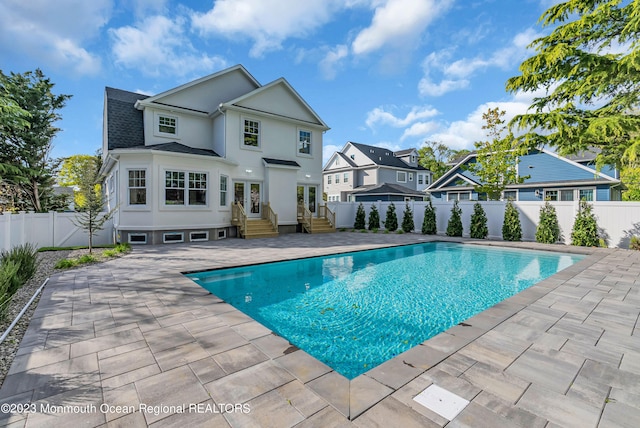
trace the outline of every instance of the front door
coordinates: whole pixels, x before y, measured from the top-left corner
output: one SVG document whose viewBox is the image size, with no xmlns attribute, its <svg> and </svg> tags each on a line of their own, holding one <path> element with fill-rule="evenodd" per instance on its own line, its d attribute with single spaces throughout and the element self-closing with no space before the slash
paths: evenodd
<svg viewBox="0 0 640 428">
<path fill-rule="evenodd" d="M 248 217 L 253 218 L 261 218 L 261 183 L 253 182 L 234 182 L 234 201 L 243 206 Z"/>
</svg>

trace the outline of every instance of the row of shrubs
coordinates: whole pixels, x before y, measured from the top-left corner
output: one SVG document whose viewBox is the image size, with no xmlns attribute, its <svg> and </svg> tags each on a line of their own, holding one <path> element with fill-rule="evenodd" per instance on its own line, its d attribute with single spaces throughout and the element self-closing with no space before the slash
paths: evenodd
<svg viewBox="0 0 640 428">
<path fill-rule="evenodd" d="M 67 269 L 75 267 L 80 265 L 92 263 L 99 261 L 99 258 L 91 254 L 85 254 L 79 257 L 68 259 L 62 259 L 57 262 L 54 267 L 56 269 Z M 101 255 L 103 259 L 104 258 L 115 257 L 120 254 L 125 253 L 131 250 L 131 245 L 128 243 L 121 243 L 116 245 L 111 249 L 104 250 Z"/>
<path fill-rule="evenodd" d="M 575 220 L 571 234 L 571 244 L 578 246 L 604 246 L 599 236 L 597 222 L 590 205 L 585 201 L 581 201 L 580 208 Z M 541 208 L 540 217 L 535 236 L 537 242 L 544 243 L 556 243 L 562 238 L 555 208 L 547 201 Z M 506 241 L 522 241 L 522 230 L 518 211 L 512 202 L 508 201 L 506 205 L 502 230 L 502 238 Z M 470 221 L 469 230 L 469 236 L 474 239 L 485 239 L 488 235 L 487 216 L 481 204 L 476 202 Z M 464 230 L 462 222 L 462 211 L 455 200 L 447 226 L 446 236 L 461 237 Z M 422 234 L 437 234 L 436 210 L 430 200 L 425 209 L 424 218 L 421 230 Z M 384 226 L 387 231 L 392 232 L 398 230 L 398 221 L 394 203 L 388 206 Z M 414 231 L 413 214 L 408 202 L 404 210 L 401 230 L 406 233 Z M 380 223 L 379 212 L 374 204 L 369 214 L 368 225 L 368 230 L 378 230 Z M 366 215 L 364 207 L 361 202 L 357 209 L 354 229 L 365 229 Z"/>
<path fill-rule="evenodd" d="M 17 246 L 8 251 L 4 250 L 0 252 L 0 315 L 4 316 L 7 305 L 11 298 L 19 288 L 32 278 L 36 271 L 38 264 L 37 254 L 38 250 L 34 245 L 28 243 L 23 245 Z"/>
</svg>

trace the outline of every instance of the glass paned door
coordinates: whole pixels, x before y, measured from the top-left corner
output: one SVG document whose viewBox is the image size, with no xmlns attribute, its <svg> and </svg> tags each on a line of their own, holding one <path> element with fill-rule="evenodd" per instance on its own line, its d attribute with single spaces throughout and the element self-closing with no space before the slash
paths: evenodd
<svg viewBox="0 0 640 428">
<path fill-rule="evenodd" d="M 308 207 L 310 212 L 315 213 L 316 211 L 316 186 L 309 186 L 308 189 Z"/>
<path fill-rule="evenodd" d="M 243 206 L 248 217 L 261 217 L 261 183 L 235 182 L 234 185 L 234 201 Z"/>
<path fill-rule="evenodd" d="M 316 192 L 317 186 L 299 185 L 297 188 L 297 201 L 299 205 L 304 205 L 308 208 L 311 213 L 316 213 L 317 198 L 316 200 L 317 190 Z"/>
</svg>

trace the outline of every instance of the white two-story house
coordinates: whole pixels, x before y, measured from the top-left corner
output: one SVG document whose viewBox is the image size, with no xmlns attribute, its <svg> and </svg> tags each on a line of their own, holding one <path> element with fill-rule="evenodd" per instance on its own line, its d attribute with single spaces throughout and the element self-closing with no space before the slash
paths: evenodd
<svg viewBox="0 0 640 428">
<path fill-rule="evenodd" d="M 153 96 L 149 96 L 107 87 L 105 91 L 102 176 L 109 209 L 115 209 L 114 226 L 118 241 L 136 243 L 161 243 L 201 241 L 248 234 L 246 223 L 254 219 L 270 222 L 272 231 L 263 231 L 263 236 L 298 230 L 298 203 L 314 209 L 320 200 L 323 133 L 330 129 L 283 77 L 263 86 L 242 66 L 238 65 Z"/>
<path fill-rule="evenodd" d="M 422 200 L 426 195 L 425 190 L 431 182 L 431 172 L 418 164 L 418 152 L 414 149 L 408 149 L 396 152 L 383 148 L 351 142 L 347 142 L 341 151 L 335 152 L 326 164 L 323 170 L 323 190 L 327 196 L 327 201 L 353 201 L 358 202 L 383 200 L 390 201 Z"/>
</svg>

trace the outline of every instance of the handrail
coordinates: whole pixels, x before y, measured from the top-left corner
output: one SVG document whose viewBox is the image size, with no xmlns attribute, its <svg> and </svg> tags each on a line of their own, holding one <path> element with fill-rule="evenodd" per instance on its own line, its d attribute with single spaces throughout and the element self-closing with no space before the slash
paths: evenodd
<svg viewBox="0 0 640 428">
<path fill-rule="evenodd" d="M 312 214 L 308 208 L 308 207 L 303 204 L 298 204 L 298 217 L 302 218 L 303 222 L 302 223 L 303 227 L 306 228 L 309 233 L 312 233 L 313 227 Z"/>
<path fill-rule="evenodd" d="M 232 206 L 232 223 L 240 227 L 240 233 L 242 237 L 246 233 L 247 221 L 247 216 L 243 206 L 239 202 L 234 202 Z"/>
<path fill-rule="evenodd" d="M 334 229 L 336 227 L 335 212 L 331 211 L 327 205 L 324 205 L 320 207 L 325 209 L 325 217 Z"/>
<path fill-rule="evenodd" d="M 262 218 L 270 221 L 274 231 L 277 232 L 278 230 L 278 216 L 272 208 L 271 209 L 270 202 L 266 202 L 268 203 L 263 203 L 263 205 Z"/>
</svg>

